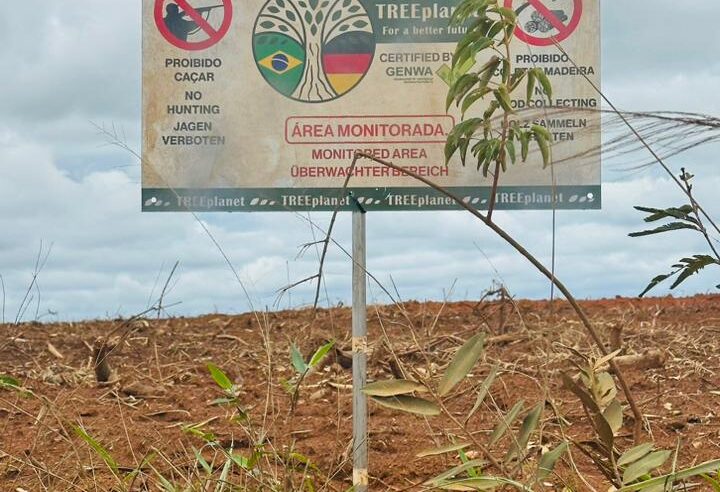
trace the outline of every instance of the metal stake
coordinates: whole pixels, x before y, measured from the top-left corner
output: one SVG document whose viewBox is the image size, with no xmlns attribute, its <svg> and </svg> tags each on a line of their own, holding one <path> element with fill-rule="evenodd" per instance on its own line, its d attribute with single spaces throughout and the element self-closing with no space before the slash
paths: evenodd
<svg viewBox="0 0 720 492">
<path fill-rule="evenodd" d="M 366 301 L 366 222 L 365 211 L 359 206 L 359 210 L 352 212 L 352 255 L 353 259 L 352 280 L 352 339 L 353 359 L 352 363 L 353 375 L 353 478 L 354 492 L 366 492 L 368 488 L 368 443 L 367 420 L 367 400 L 365 394 L 361 391 L 366 385 L 367 346 Z"/>
</svg>

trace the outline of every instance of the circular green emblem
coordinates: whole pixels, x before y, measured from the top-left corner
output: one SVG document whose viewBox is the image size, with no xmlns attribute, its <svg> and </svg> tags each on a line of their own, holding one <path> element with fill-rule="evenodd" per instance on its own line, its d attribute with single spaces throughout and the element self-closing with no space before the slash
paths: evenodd
<svg viewBox="0 0 720 492">
<path fill-rule="evenodd" d="M 338 98 L 356 87 L 370 68 L 375 53 L 375 40 L 370 20 L 365 7 L 360 0 L 269 0 L 263 7 L 256 20 L 253 37 L 253 51 L 257 66 L 265 80 L 277 91 L 290 98 L 304 102 L 325 102 Z"/>
</svg>

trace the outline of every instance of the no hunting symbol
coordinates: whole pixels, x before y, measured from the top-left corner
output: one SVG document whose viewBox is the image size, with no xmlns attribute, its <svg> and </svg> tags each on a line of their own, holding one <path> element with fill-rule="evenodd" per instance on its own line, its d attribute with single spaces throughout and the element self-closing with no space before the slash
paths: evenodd
<svg viewBox="0 0 720 492">
<path fill-rule="evenodd" d="M 515 33 L 517 37 L 528 44 L 536 46 L 549 46 L 569 38 L 577 28 L 581 20 L 583 8 L 582 0 L 505 0 L 505 7 L 514 9 L 518 16 L 518 23 Z"/>
<path fill-rule="evenodd" d="M 203 50 L 216 44 L 226 35 L 230 27 L 232 19 L 232 0 L 212 0 L 212 4 L 204 5 L 209 0 L 156 0 L 154 12 L 154 16 L 157 27 L 167 41 L 179 48 L 191 51 Z"/>
</svg>

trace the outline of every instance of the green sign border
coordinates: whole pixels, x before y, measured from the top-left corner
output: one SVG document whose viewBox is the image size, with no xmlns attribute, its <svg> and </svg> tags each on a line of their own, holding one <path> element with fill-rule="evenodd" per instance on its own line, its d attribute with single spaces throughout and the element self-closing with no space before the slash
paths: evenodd
<svg viewBox="0 0 720 492">
<path fill-rule="evenodd" d="M 232 188 L 199 189 L 143 188 L 142 193 L 142 212 L 265 212 L 357 210 L 358 204 L 367 211 L 418 211 L 461 210 L 459 205 L 434 189 L 423 187 L 397 187 L 393 188 L 348 188 L 344 190 L 333 188 Z M 600 210 L 602 205 L 601 185 L 586 186 L 558 186 L 554 188 L 556 199 L 554 204 L 552 198 L 553 186 L 499 186 L 497 194 L 496 210 Z M 487 210 L 491 187 L 450 187 L 450 191 L 478 210 Z"/>
</svg>

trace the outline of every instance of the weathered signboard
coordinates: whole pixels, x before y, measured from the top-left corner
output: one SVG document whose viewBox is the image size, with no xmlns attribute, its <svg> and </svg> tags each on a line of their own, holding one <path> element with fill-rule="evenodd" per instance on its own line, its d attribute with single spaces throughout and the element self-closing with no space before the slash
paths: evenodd
<svg viewBox="0 0 720 492">
<path fill-rule="evenodd" d="M 357 149 L 406 167 L 451 189 L 477 208 L 487 207 L 492 178 L 485 178 L 475 168 L 452 161 L 445 166 L 443 148 L 447 134 L 460 117 L 455 108 L 446 113 L 447 73 L 454 48 L 464 29 L 447 25 L 456 3 L 451 0 L 401 2 L 378 0 L 158 0 L 143 2 L 143 211 L 266 211 L 351 209 L 352 205 L 341 189 Z M 513 101 L 520 120 L 545 125 L 554 137 L 552 170 L 543 168 L 540 154 L 531 154 L 527 163 L 513 165 L 502 177 L 496 207 L 505 209 L 600 208 L 600 125 L 598 96 L 585 77 L 600 85 L 599 2 L 583 0 L 503 0 L 520 15 L 512 55 L 515 67 L 541 67 L 551 78 L 555 91 L 550 104 L 540 93 L 528 103 L 522 90 Z M 348 187 L 367 210 L 433 210 L 457 208 L 452 202 L 406 176 L 369 161 L 358 163 Z M 559 52 L 554 42 L 560 43 L 568 55 Z"/>
</svg>

